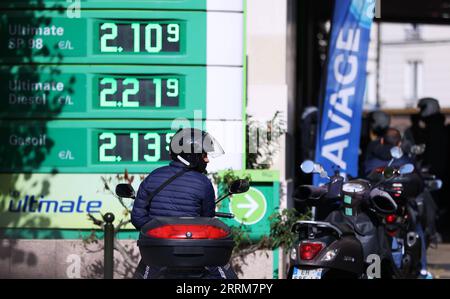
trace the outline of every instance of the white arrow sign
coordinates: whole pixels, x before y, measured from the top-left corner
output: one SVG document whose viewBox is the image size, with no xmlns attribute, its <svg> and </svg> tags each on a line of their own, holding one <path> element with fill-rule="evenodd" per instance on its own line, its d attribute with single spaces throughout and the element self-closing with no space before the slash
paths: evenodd
<svg viewBox="0 0 450 299">
<path fill-rule="evenodd" d="M 248 203 L 242 204 L 242 203 L 237 205 L 237 208 L 242 209 L 249 209 L 245 215 L 244 217 L 247 218 L 249 218 L 258 208 L 259 207 L 257 202 L 250 196 L 247 193 L 245 196 L 245 199 L 247 199 Z"/>
</svg>

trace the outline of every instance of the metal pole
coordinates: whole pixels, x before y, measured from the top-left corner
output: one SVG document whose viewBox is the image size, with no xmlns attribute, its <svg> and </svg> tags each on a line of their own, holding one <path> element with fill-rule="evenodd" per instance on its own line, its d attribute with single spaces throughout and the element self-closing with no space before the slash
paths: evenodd
<svg viewBox="0 0 450 299">
<path fill-rule="evenodd" d="M 105 221 L 104 230 L 104 279 L 113 279 L 114 265 L 114 227 L 113 222 L 115 218 L 114 214 L 108 213 L 103 216 L 103 220 Z"/>
<path fill-rule="evenodd" d="M 381 49 L 382 45 L 381 44 L 382 40 L 382 36 L 381 29 L 382 31 L 381 22 L 378 22 L 377 27 L 377 40 L 376 69 L 376 107 L 378 110 L 381 106 L 380 82 L 381 74 L 380 75 L 381 67 Z"/>
</svg>

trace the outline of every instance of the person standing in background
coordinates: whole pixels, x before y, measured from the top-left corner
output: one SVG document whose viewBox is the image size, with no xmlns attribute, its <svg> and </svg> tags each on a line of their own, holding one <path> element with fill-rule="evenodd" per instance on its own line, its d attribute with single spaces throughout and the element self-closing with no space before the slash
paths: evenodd
<svg viewBox="0 0 450 299">
<path fill-rule="evenodd" d="M 446 118 L 441 112 L 439 101 L 433 98 L 423 98 L 418 102 L 418 106 L 420 113 L 411 117 L 412 125 L 405 133 L 405 138 L 412 144 L 419 145 L 423 143 L 426 147 L 424 154 L 418 157 L 422 167 L 428 168 L 430 173 L 435 175 L 444 182 L 443 189 L 432 194 L 440 210 L 440 218 L 438 222 L 438 229 L 443 235 L 444 239 L 450 240 L 450 199 L 449 201 L 450 191 L 449 185 L 450 183 L 449 177 L 450 157 L 450 130 L 446 124 Z"/>
<path fill-rule="evenodd" d="M 380 110 L 376 110 L 369 113 L 363 122 L 363 127 L 361 137 L 360 146 L 359 169 L 359 176 L 365 176 L 364 170 L 364 166 L 368 155 L 379 145 L 382 138 L 390 127 L 391 121 L 391 117 L 386 113 Z"/>
</svg>

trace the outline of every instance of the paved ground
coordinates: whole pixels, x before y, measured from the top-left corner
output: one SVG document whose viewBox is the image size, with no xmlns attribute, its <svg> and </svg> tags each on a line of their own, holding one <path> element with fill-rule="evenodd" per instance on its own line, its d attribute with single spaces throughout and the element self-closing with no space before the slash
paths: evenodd
<svg viewBox="0 0 450 299">
<path fill-rule="evenodd" d="M 445 279 L 450 279 L 450 244 L 439 244 L 436 249 L 430 248 L 428 250 L 428 261 L 430 270 L 436 278 Z"/>
</svg>

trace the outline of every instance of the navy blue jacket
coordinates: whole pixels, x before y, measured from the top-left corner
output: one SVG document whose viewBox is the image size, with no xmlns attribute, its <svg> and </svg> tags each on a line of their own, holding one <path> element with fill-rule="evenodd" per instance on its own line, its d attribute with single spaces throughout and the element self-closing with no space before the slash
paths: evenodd
<svg viewBox="0 0 450 299">
<path fill-rule="evenodd" d="M 134 203 L 131 215 L 132 224 L 138 229 L 145 225 L 153 216 L 174 217 L 214 217 L 215 213 L 215 195 L 213 187 L 210 181 L 205 175 L 193 170 L 187 172 L 173 181 L 158 193 L 153 199 L 149 208 L 147 201 L 149 194 L 155 190 L 171 177 L 182 170 L 185 166 L 181 162 L 172 161 L 169 166 L 162 167 L 155 170 L 147 176 L 140 186 Z"/>
</svg>

